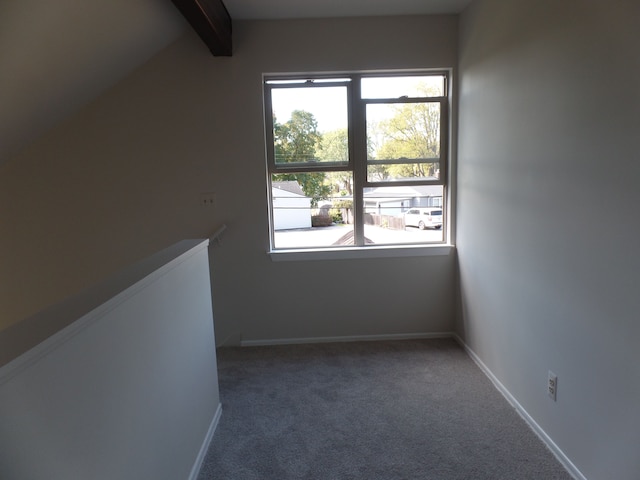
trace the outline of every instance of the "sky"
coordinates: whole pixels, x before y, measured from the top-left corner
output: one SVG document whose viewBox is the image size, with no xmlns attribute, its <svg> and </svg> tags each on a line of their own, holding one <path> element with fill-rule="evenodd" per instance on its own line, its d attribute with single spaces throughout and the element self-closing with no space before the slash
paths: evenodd
<svg viewBox="0 0 640 480">
<path fill-rule="evenodd" d="M 273 110 L 279 123 L 283 123 L 289 120 L 293 110 L 303 110 L 313 113 L 318 123 L 318 131 L 324 133 L 341 128 L 348 128 L 346 87 L 303 88 L 272 89 L 272 102 Z"/>
</svg>

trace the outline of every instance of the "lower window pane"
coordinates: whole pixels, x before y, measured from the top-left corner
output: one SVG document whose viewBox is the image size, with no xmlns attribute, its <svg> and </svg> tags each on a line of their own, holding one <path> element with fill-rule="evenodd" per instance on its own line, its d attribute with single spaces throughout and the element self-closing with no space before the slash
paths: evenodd
<svg viewBox="0 0 640 480">
<path fill-rule="evenodd" d="M 411 186 L 364 188 L 364 222 L 365 244 L 395 244 L 436 243 L 444 241 L 444 233 L 443 186 Z"/>
<path fill-rule="evenodd" d="M 281 249 L 296 248 L 337 247 L 354 244 L 352 185 L 352 175 L 348 172 L 315 172 L 309 173 L 272 175 L 272 205 L 274 240 L 274 248 Z"/>
<path fill-rule="evenodd" d="M 274 239 L 274 248 L 279 249 L 340 247 L 354 244 L 354 217 L 351 174 L 342 172 L 327 172 L 311 177 L 306 174 L 272 175 L 272 204 Z M 365 188 L 363 192 L 364 228 L 365 244 L 385 245 L 439 243 L 444 241 L 443 187 L 439 185 L 417 186 L 390 186 Z M 329 189 L 321 190 L 323 185 Z"/>
</svg>

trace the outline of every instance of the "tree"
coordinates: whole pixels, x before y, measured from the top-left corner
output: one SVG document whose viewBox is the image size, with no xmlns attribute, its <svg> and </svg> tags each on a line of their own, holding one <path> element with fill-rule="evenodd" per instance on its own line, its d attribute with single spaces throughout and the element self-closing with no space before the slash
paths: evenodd
<svg viewBox="0 0 640 480">
<path fill-rule="evenodd" d="M 294 110 L 291 115 L 291 119 L 283 124 L 279 124 L 274 116 L 274 151 L 276 164 L 311 162 L 317 161 L 316 150 L 322 137 L 317 130 L 317 122 L 312 113 L 301 110 Z M 297 181 L 307 197 L 311 198 L 312 206 L 317 206 L 319 200 L 328 198 L 331 192 L 331 187 L 325 183 L 326 174 L 322 172 L 314 172 L 310 173 L 274 174 L 274 181 Z"/>
<path fill-rule="evenodd" d="M 348 147 L 348 128 L 343 128 L 328 132 L 322 135 L 318 154 L 321 159 L 326 161 L 341 162 L 347 162 L 349 158 Z"/>
<path fill-rule="evenodd" d="M 386 138 L 386 134 L 381 127 L 381 122 L 375 122 L 367 119 L 367 159 L 376 159 L 376 152 L 382 148 Z M 367 178 L 371 181 L 385 181 L 388 177 L 388 166 L 380 164 L 367 165 Z"/>
<path fill-rule="evenodd" d="M 389 118 L 380 122 L 376 136 L 376 144 L 375 155 L 377 159 L 420 159 L 437 158 L 440 153 L 440 129 L 441 115 L 439 103 L 403 103 L 394 106 L 394 114 Z M 385 174 L 391 177 L 399 178 L 437 176 L 437 163 L 405 163 L 385 166 Z M 436 92 L 432 92 L 428 87 L 424 86 L 420 89 L 425 96 L 436 96 Z"/>
<path fill-rule="evenodd" d="M 283 124 L 279 124 L 274 118 L 274 137 L 275 157 L 276 163 L 308 162 L 316 160 L 316 148 L 320 141 L 321 137 L 317 130 L 317 122 L 312 113 L 301 110 L 294 110 L 291 115 L 291 119 Z"/>
<path fill-rule="evenodd" d="M 324 161 L 340 162 L 347 163 L 349 159 L 348 128 L 339 129 L 323 134 L 318 154 L 320 159 Z M 330 182 L 335 188 L 335 193 L 344 192 L 349 195 L 353 195 L 353 181 L 351 172 L 339 172 L 328 173 L 328 178 Z"/>
</svg>

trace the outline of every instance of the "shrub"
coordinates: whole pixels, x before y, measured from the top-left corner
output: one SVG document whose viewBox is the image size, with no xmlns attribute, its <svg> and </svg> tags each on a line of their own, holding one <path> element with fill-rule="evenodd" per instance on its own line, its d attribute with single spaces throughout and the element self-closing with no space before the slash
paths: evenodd
<svg viewBox="0 0 640 480">
<path fill-rule="evenodd" d="M 312 221 L 312 227 L 323 227 L 332 225 L 333 221 L 332 217 L 328 215 L 315 215 L 311 217 Z"/>
</svg>

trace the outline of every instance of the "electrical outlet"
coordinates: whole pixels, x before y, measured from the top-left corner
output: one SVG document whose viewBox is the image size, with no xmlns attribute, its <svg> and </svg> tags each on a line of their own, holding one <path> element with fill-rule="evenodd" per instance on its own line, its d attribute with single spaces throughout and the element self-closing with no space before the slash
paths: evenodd
<svg viewBox="0 0 640 480">
<path fill-rule="evenodd" d="M 200 203 L 202 206 L 211 207 L 215 206 L 216 202 L 216 196 L 215 192 L 209 192 L 205 193 L 201 193 L 200 198 Z"/>
<path fill-rule="evenodd" d="M 548 371 L 548 393 L 549 397 L 555 401 L 556 401 L 557 393 L 557 377 L 552 371 Z"/>
</svg>

